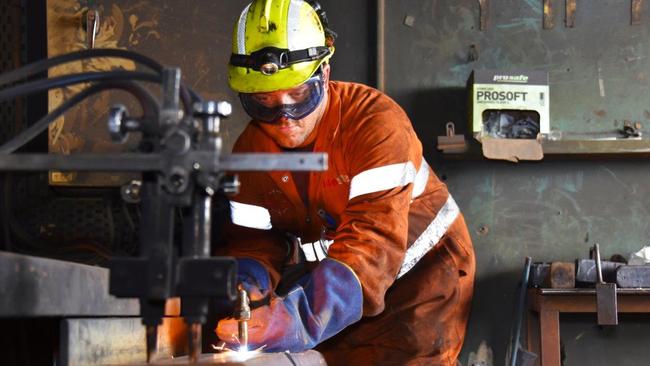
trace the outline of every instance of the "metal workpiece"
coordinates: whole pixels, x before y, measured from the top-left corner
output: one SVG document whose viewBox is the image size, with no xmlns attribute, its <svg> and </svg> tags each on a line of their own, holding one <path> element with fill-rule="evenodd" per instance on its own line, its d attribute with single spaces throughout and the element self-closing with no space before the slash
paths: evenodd
<svg viewBox="0 0 650 366">
<path fill-rule="evenodd" d="M 325 366 L 327 364 L 323 356 L 318 352 L 314 350 L 298 353 L 280 352 L 265 353 L 257 352 L 228 352 L 212 354 L 201 354 L 193 365 L 207 366 L 208 365 L 248 366 Z M 155 365 L 186 365 L 190 363 L 189 357 L 176 357 L 173 359 L 159 360 L 151 364 Z M 133 364 L 130 366 L 145 366 L 145 364 Z"/>
<path fill-rule="evenodd" d="M 579 259 L 575 262 L 577 263 L 576 274 L 576 282 L 584 285 L 589 284 L 593 285 L 600 281 L 599 280 L 597 265 L 595 259 Z M 616 274 L 618 268 L 624 265 L 624 263 L 622 263 L 600 260 L 600 271 L 605 282 L 616 282 Z"/>
<path fill-rule="evenodd" d="M 148 355 L 152 363 L 161 360 L 187 354 L 187 348 L 186 325 L 181 317 L 165 317 L 156 332 L 157 336 L 153 341 L 157 344 L 156 353 L 147 354 L 144 340 L 147 336 L 139 318 L 114 318 L 71 318 L 62 320 L 59 331 L 61 343 L 58 364 L 64 366 L 88 366 L 116 364 L 127 365 L 146 362 Z"/>
<path fill-rule="evenodd" d="M 189 354 L 190 364 L 196 364 L 202 352 L 201 344 L 202 340 L 202 324 L 198 322 L 190 323 L 190 329 L 189 334 L 190 332 L 189 347 Z"/>
<path fill-rule="evenodd" d="M 7 317 L 50 317 L 73 316 L 137 316 L 141 313 L 136 299 L 118 299 L 108 294 L 109 273 L 108 269 L 100 267 L 6 252 L 0 252 L 0 288 L 2 292 L 0 299 L 0 318 Z"/>
</svg>

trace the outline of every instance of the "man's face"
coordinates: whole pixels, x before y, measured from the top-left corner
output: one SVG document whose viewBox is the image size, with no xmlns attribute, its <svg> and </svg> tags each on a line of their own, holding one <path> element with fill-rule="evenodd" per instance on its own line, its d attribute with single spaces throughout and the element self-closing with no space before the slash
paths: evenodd
<svg viewBox="0 0 650 366">
<path fill-rule="evenodd" d="M 323 97 L 320 103 L 313 112 L 302 118 L 297 120 L 291 119 L 284 116 L 279 118 L 275 123 L 259 123 L 259 125 L 280 147 L 289 149 L 294 148 L 303 147 L 311 143 L 315 138 L 315 128 L 320 121 L 324 113 L 327 102 L 328 95 L 329 65 L 324 65 L 323 70 Z M 287 90 L 283 90 L 266 93 L 260 93 L 252 95 L 256 102 L 269 108 L 273 108 L 285 104 L 294 104 L 305 98 L 305 94 L 310 92 L 305 84 Z"/>
</svg>

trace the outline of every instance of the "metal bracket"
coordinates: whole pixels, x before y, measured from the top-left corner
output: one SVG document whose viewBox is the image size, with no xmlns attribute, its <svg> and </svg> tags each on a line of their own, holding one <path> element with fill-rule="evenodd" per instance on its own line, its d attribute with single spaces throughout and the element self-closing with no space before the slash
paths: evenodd
<svg viewBox="0 0 650 366">
<path fill-rule="evenodd" d="M 631 0 L 631 25 L 637 25 L 641 24 L 641 12 L 643 4 L 643 0 Z"/>
<path fill-rule="evenodd" d="M 554 26 L 553 11 L 553 7 L 552 0 L 544 0 L 543 9 L 543 28 L 546 29 L 552 29 Z"/>
<path fill-rule="evenodd" d="M 488 6 L 489 8 L 488 0 L 478 0 L 479 4 L 479 20 L 480 18 L 479 25 L 479 29 L 483 31 L 487 29 L 488 17 Z"/>
<path fill-rule="evenodd" d="M 575 15 L 577 4 L 576 5 L 576 0 L 565 0 L 565 26 L 569 28 L 573 28 L 575 23 Z"/>
</svg>

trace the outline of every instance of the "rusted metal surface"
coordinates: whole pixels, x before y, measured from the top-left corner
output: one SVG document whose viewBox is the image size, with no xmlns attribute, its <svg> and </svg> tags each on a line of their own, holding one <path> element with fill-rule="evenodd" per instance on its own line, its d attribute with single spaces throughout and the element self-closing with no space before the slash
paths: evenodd
<svg viewBox="0 0 650 366">
<path fill-rule="evenodd" d="M 552 29 L 554 26 L 553 5 L 553 0 L 544 0 L 543 5 L 543 28 L 546 29 Z"/>
<path fill-rule="evenodd" d="M 575 263 L 569 262 L 552 262 L 550 268 L 550 284 L 552 288 L 574 288 L 576 279 L 575 272 Z"/>
<path fill-rule="evenodd" d="M 489 4 L 488 0 L 478 0 L 479 4 L 479 29 L 482 30 L 486 30 L 488 26 L 489 13 L 488 8 L 489 8 Z"/>
<path fill-rule="evenodd" d="M 571 28 L 573 28 L 575 24 L 575 16 L 577 4 L 576 5 L 576 0 L 565 0 L 565 23 L 566 27 Z"/>
<path fill-rule="evenodd" d="M 541 350 L 540 354 L 541 366 L 560 366 L 561 353 L 559 340 L 560 338 L 559 311 L 554 309 L 550 310 L 543 310 L 539 312 L 540 330 Z"/>
<path fill-rule="evenodd" d="M 641 24 L 641 12 L 643 4 L 643 0 L 631 0 L 631 24 L 633 25 L 637 25 Z"/>
<path fill-rule="evenodd" d="M 65 366 L 89 366 L 113 364 L 120 364 L 124 365 L 145 362 L 146 358 L 145 335 L 145 329 L 140 318 L 87 318 L 83 319 L 66 319 L 62 320 L 60 335 L 61 343 L 59 364 Z M 168 359 L 185 354 L 187 350 L 187 329 L 182 318 L 163 318 L 163 322 L 158 328 L 158 349 L 154 359 Z"/>
</svg>

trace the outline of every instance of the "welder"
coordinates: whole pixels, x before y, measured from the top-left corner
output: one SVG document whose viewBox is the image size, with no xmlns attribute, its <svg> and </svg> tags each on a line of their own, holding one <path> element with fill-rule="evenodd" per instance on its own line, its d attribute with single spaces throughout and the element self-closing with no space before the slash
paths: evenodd
<svg viewBox="0 0 650 366">
<path fill-rule="evenodd" d="M 239 278 L 250 297 L 251 309 L 247 332 L 249 349 L 265 346 L 264 350 L 299 352 L 314 348 L 323 354 L 330 365 L 405 365 L 409 364 L 454 365 L 463 343 L 473 289 L 475 262 L 470 236 L 458 205 L 422 156 L 422 146 L 405 112 L 391 98 L 366 85 L 330 80 L 335 34 L 329 27 L 325 13 L 316 1 L 290 0 L 255 0 L 243 10 L 235 25 L 228 75 L 230 88 L 239 93 L 242 106 L 252 119 L 234 145 L 234 152 L 290 153 L 295 152 L 327 152 L 330 166 L 326 172 L 249 172 L 240 174 L 241 190 L 230 202 L 231 222 L 225 229 L 225 241 L 218 254 L 238 257 Z M 239 320 L 230 318 L 219 321 L 216 335 L 236 348 Z"/>
</svg>

